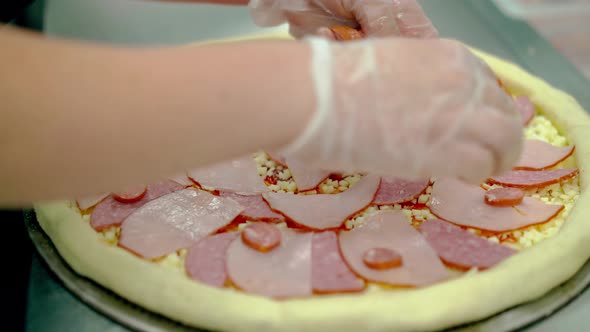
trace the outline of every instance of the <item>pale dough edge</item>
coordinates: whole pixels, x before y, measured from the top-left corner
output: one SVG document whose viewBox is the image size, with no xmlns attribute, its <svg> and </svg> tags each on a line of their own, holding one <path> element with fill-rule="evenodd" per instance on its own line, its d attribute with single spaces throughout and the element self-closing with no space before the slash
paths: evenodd
<svg viewBox="0 0 590 332">
<path fill-rule="evenodd" d="M 279 302 L 226 289 L 214 289 L 194 282 L 179 274 L 142 260 L 121 249 L 106 245 L 88 224 L 65 202 L 37 204 L 35 208 L 40 225 L 50 237 L 60 253 L 73 269 L 129 300 L 150 310 L 192 326 L 222 331 L 300 331 L 305 328 L 314 331 L 431 331 L 485 318 L 512 306 L 537 298 L 568 279 L 582 266 L 590 255 L 590 224 L 586 222 L 590 214 L 590 210 L 582 206 L 590 204 L 590 197 L 585 190 L 588 180 L 585 170 L 590 163 L 590 143 L 590 133 L 582 129 L 590 125 L 588 116 L 572 97 L 553 88 L 514 65 L 478 51 L 473 50 L 487 62 L 511 90 L 528 95 L 569 137 L 576 146 L 583 192 L 560 233 L 556 236 L 520 253 L 493 269 L 423 289 L 394 292 L 383 291 L 359 295 L 339 295 Z M 283 34 L 265 38 L 289 38 Z"/>
</svg>

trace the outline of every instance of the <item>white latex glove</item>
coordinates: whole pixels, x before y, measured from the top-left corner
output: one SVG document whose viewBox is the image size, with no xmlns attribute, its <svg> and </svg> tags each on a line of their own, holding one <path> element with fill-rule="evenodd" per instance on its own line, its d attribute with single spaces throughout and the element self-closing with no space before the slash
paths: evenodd
<svg viewBox="0 0 590 332">
<path fill-rule="evenodd" d="M 520 116 L 511 99 L 498 85 L 496 78 L 487 65 L 471 54 L 467 48 L 457 42 L 448 40 L 378 39 L 336 43 L 320 38 L 309 39 L 312 55 L 312 71 L 317 100 L 317 109 L 306 130 L 285 152 L 317 167 L 341 171 L 361 171 L 412 178 L 450 176 L 477 183 L 492 175 L 507 171 L 516 163 L 521 151 L 523 133 Z"/>
<path fill-rule="evenodd" d="M 433 38 L 438 36 L 438 32 L 427 17 L 417 0 L 250 0 L 249 7 L 254 21 L 261 26 L 273 26 L 288 22 L 290 26 L 290 31 L 293 36 L 298 37 L 317 34 L 323 28 L 327 28 L 338 25 L 342 25 L 356 28 L 360 27 L 366 36 L 403 36 L 425 38 Z"/>
</svg>

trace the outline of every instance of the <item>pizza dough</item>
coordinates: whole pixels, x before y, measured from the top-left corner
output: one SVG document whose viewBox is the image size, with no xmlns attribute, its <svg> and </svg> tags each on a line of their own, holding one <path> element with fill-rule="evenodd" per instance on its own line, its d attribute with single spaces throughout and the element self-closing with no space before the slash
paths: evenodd
<svg viewBox="0 0 590 332">
<path fill-rule="evenodd" d="M 40 225 L 50 237 L 60 253 L 76 272 L 95 281 L 125 298 L 147 309 L 188 325 L 212 330 L 231 331 L 351 331 L 426 331 L 437 330 L 485 318 L 513 306 L 539 297 L 573 276 L 590 256 L 590 195 L 586 190 L 590 179 L 585 171 L 590 165 L 590 118 L 572 97 L 525 72 L 520 68 L 477 50 L 472 50 L 490 65 L 509 90 L 517 95 L 528 95 L 559 130 L 567 134 L 571 143 L 576 145 L 577 166 L 580 170 L 581 194 L 564 225 L 558 234 L 518 253 L 489 270 L 473 274 L 469 273 L 459 278 L 424 288 L 409 290 L 377 290 L 359 294 L 343 294 L 279 301 L 243 293 L 227 288 L 214 288 L 192 281 L 185 275 L 138 258 L 121 248 L 109 245 L 85 222 L 69 202 L 36 203 L 35 208 Z M 284 34 L 265 38 L 290 38 Z"/>
</svg>

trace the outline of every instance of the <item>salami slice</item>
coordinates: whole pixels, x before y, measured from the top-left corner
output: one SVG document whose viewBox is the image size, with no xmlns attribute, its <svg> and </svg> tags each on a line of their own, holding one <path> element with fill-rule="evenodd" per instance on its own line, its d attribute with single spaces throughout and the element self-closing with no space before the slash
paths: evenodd
<svg viewBox="0 0 590 332">
<path fill-rule="evenodd" d="M 227 269 L 229 277 L 235 286 L 246 292 L 276 298 L 297 297 L 308 296 L 312 294 L 311 271 L 311 251 L 312 233 L 299 232 L 291 229 L 281 228 L 282 237 L 281 244 L 273 250 L 265 253 L 251 248 L 240 239 L 233 241 L 228 250 L 227 261 Z"/>
<path fill-rule="evenodd" d="M 397 286 L 422 286 L 431 284 L 449 278 L 449 273 L 435 252 L 417 230 L 412 227 L 401 211 L 381 211 L 371 216 L 361 225 L 349 231 L 339 232 L 339 243 L 343 257 L 353 271 L 367 280 Z M 398 253 L 402 256 L 403 264 L 397 268 L 385 269 L 374 269 L 367 266 L 362 258 L 366 252 L 374 248 L 386 248 Z"/>
<path fill-rule="evenodd" d="M 259 176 L 256 164 L 252 157 L 248 156 L 220 163 L 204 168 L 192 170 L 188 172 L 188 177 L 206 189 L 213 189 L 221 191 L 233 192 L 243 194 L 257 194 L 269 191 L 269 189 L 265 184 L 263 178 Z"/>
<path fill-rule="evenodd" d="M 226 233 L 216 234 L 205 238 L 199 241 L 188 250 L 185 262 L 185 267 L 187 274 L 191 279 L 216 287 L 223 287 L 227 281 L 226 260 L 227 249 L 232 242 L 239 236 L 239 232 Z"/>
<path fill-rule="evenodd" d="M 430 201 L 427 205 L 435 216 L 458 225 L 494 232 L 502 232 L 519 229 L 528 226 L 547 222 L 557 215 L 564 207 L 560 205 L 545 204 L 535 198 L 525 197 L 521 203 L 513 207 L 497 207 L 488 205 L 485 201 L 485 190 L 476 185 L 470 185 L 455 179 L 445 178 L 435 180 Z"/>
<path fill-rule="evenodd" d="M 271 210 L 267 202 L 266 203 L 260 194 L 252 195 L 243 195 L 226 192 L 221 192 L 220 195 L 234 200 L 244 207 L 244 210 L 241 215 L 244 219 L 252 221 L 281 222 L 285 220 L 284 216 Z"/>
<path fill-rule="evenodd" d="M 390 205 L 408 202 L 420 196 L 427 188 L 429 184 L 429 180 L 419 181 L 410 181 L 398 178 L 388 177 L 390 178 L 382 178 L 380 186 L 373 203 L 379 205 Z"/>
<path fill-rule="evenodd" d="M 273 209 L 279 211 L 298 224 L 312 229 L 321 230 L 340 227 L 349 217 L 362 210 L 372 202 L 380 182 L 380 178 L 373 176 L 366 176 L 357 183 L 343 193 L 335 194 L 297 195 L 285 193 L 275 193 L 273 192 L 262 194 L 265 199 Z"/>
<path fill-rule="evenodd" d="M 101 202 L 103 200 L 109 196 L 109 193 L 105 193 L 101 194 L 90 196 L 85 197 L 77 199 L 76 202 L 79 209 L 83 211 L 91 208 L 95 206 Z"/>
<path fill-rule="evenodd" d="M 170 180 L 167 180 L 148 185 L 147 191 L 143 198 L 136 202 L 132 203 L 122 203 L 114 199 L 112 195 L 109 196 L 96 206 L 91 215 L 90 220 L 90 225 L 97 231 L 101 231 L 109 228 L 113 226 L 119 226 L 123 221 L 128 216 L 143 205 L 152 200 L 173 192 L 183 189 L 183 187 L 177 183 Z"/>
<path fill-rule="evenodd" d="M 443 261 L 448 265 L 461 270 L 468 270 L 472 268 L 487 269 L 492 267 L 516 253 L 517 251 L 505 246 L 493 243 L 483 238 L 477 236 L 456 226 L 441 220 L 436 219 L 423 222 L 420 226 L 420 231 L 431 246 L 438 254 Z"/>
<path fill-rule="evenodd" d="M 560 169 L 536 171 L 520 170 L 514 170 L 501 175 L 490 178 L 487 182 L 491 184 L 497 184 L 508 187 L 512 187 L 526 189 L 530 189 L 541 188 L 570 179 L 578 175 L 579 171 L 577 168 L 570 168 L 568 169 Z"/>
<path fill-rule="evenodd" d="M 529 139 L 530 140 L 525 140 L 522 154 L 514 169 L 531 170 L 544 170 L 555 166 L 563 161 L 573 154 L 575 149 L 574 146 L 558 147 L 542 141 Z"/>
<path fill-rule="evenodd" d="M 364 281 L 356 276 L 345 263 L 341 255 L 338 243 L 338 238 L 336 233 L 331 230 L 313 234 L 312 245 L 312 286 L 315 293 L 356 292 L 362 291 L 365 287 Z"/>
<path fill-rule="evenodd" d="M 212 195 L 208 192 L 194 188 L 189 188 L 160 197 L 147 203 L 127 217 L 121 227 L 121 233 L 118 245 L 125 248 L 142 257 L 149 259 L 159 258 L 181 249 L 190 247 L 204 237 L 231 223 L 242 211 L 242 207 L 233 200 Z"/>
<path fill-rule="evenodd" d="M 535 114 L 535 107 L 528 96 L 517 96 L 514 101 L 517 108 L 520 111 L 523 125 L 528 125 L 533 118 Z"/>
<path fill-rule="evenodd" d="M 310 167 L 301 162 L 295 158 L 291 157 L 286 157 L 285 160 L 286 164 L 290 171 L 294 181 L 296 183 L 298 191 L 306 191 L 314 189 L 323 181 L 329 176 L 331 172 L 323 170 Z"/>
</svg>

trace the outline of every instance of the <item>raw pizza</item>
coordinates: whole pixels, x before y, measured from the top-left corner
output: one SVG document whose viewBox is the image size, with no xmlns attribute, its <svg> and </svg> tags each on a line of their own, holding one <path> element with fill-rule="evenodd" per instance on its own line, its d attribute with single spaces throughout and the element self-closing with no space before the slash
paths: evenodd
<svg viewBox="0 0 590 332">
<path fill-rule="evenodd" d="M 409 181 L 394 177 L 380 177 L 370 174 L 339 174 L 311 168 L 292 157 L 263 151 L 119 193 L 36 206 L 37 219 L 67 262 L 78 272 L 135 303 L 187 325 L 221 331 L 419 331 L 438 330 L 488 317 L 512 306 L 536 298 L 570 278 L 590 256 L 590 228 L 588 217 L 585 169 L 590 154 L 588 116 L 572 98 L 510 64 L 474 50 L 490 64 L 521 111 L 526 140 L 523 153 L 514 170 L 475 186 L 448 178 Z"/>
</svg>

